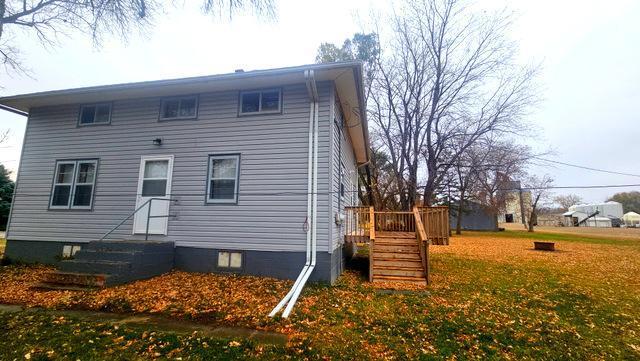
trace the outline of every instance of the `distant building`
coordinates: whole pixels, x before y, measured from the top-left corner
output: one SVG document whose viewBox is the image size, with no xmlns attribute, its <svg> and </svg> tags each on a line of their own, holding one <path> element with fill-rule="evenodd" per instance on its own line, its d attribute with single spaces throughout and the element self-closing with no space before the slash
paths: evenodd
<svg viewBox="0 0 640 361">
<path fill-rule="evenodd" d="M 583 204 L 571 206 L 568 211 L 563 214 L 564 220 L 564 226 L 577 227 L 608 227 L 619 226 L 623 217 L 623 209 L 621 203 L 610 201 L 605 203 L 589 204 Z"/>
<path fill-rule="evenodd" d="M 519 223 L 526 224 L 527 216 L 531 214 L 532 204 L 532 199 L 531 192 L 527 190 L 522 190 L 520 181 L 510 181 L 505 183 L 501 192 L 501 198 L 503 198 L 504 203 L 501 211 L 498 215 L 498 222 L 503 223 Z"/>
<path fill-rule="evenodd" d="M 640 227 L 640 214 L 632 211 L 623 215 L 622 220 L 623 218 L 623 223 L 628 227 Z"/>
<path fill-rule="evenodd" d="M 461 227 L 462 230 L 475 231 L 498 231 L 497 217 L 480 204 L 475 202 L 466 201 L 462 212 Z M 457 212 L 458 208 L 457 204 L 452 204 L 449 209 L 450 219 L 450 230 L 456 231 L 458 216 Z"/>
</svg>

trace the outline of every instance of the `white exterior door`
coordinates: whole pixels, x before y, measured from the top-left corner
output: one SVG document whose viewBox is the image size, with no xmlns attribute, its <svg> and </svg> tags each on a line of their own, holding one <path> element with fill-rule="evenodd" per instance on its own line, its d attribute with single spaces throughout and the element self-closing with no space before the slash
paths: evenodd
<svg viewBox="0 0 640 361">
<path fill-rule="evenodd" d="M 147 218 L 149 222 L 148 229 L 150 234 L 157 234 L 166 235 L 167 231 L 170 202 L 173 156 L 143 156 L 141 160 L 138 186 L 137 191 L 136 209 L 142 206 L 134 216 L 134 221 L 133 234 L 144 234 L 147 229 Z M 144 204 L 151 199 L 153 199 L 150 203 L 152 209 L 149 209 L 149 204 Z M 148 218 L 148 215 L 153 216 L 166 216 L 164 217 Z"/>
</svg>

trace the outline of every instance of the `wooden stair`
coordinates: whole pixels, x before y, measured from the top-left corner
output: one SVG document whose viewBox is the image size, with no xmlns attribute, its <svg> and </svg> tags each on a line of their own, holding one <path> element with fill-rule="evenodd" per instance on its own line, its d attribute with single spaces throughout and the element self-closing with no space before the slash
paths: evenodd
<svg viewBox="0 0 640 361">
<path fill-rule="evenodd" d="M 373 252 L 372 278 L 373 282 L 400 282 L 426 284 L 426 278 L 415 233 L 409 232 L 377 232 Z"/>
</svg>

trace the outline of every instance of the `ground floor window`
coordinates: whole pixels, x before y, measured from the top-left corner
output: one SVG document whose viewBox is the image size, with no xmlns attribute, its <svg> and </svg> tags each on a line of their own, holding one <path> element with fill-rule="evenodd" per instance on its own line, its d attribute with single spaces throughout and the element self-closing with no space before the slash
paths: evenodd
<svg viewBox="0 0 640 361">
<path fill-rule="evenodd" d="M 240 154 L 228 154 L 226 155 L 211 155 L 209 158 L 209 166 L 207 188 L 207 203 L 237 203 L 238 197 L 239 169 Z"/>
<path fill-rule="evenodd" d="M 92 160 L 66 160 L 56 162 L 56 165 L 52 189 L 50 203 L 50 209 L 91 209 L 94 191 L 98 160 Z"/>
</svg>

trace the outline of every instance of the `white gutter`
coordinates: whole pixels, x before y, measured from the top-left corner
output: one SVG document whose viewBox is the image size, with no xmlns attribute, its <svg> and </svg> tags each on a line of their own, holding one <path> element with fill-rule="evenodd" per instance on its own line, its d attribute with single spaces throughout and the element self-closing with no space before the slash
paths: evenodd
<svg viewBox="0 0 640 361">
<path fill-rule="evenodd" d="M 283 314 L 284 319 L 288 317 L 300 294 L 316 265 L 316 252 L 317 240 L 316 236 L 317 202 L 317 175 L 318 141 L 318 95 L 313 70 L 305 70 L 304 74 L 310 99 L 309 133 L 308 166 L 307 222 L 311 227 L 307 231 L 306 254 L 306 262 L 292 288 L 287 294 L 271 312 L 268 317 L 273 317 L 287 304 Z"/>
</svg>

